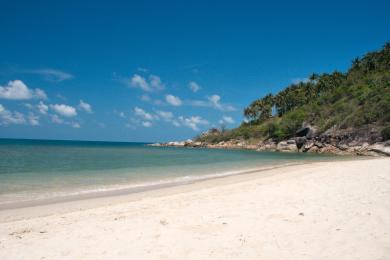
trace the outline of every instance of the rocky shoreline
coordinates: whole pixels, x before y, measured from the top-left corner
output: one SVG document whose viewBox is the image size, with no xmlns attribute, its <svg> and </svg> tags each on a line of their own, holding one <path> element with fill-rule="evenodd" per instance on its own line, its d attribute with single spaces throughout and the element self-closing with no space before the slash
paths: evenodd
<svg viewBox="0 0 390 260">
<path fill-rule="evenodd" d="M 163 147 L 178 147 L 201 148 L 231 149 L 244 149 L 260 151 L 291 152 L 299 152 L 322 153 L 327 153 L 341 155 L 350 155 L 373 156 L 390 156 L 390 141 L 371 144 L 367 143 L 359 144 L 354 143 L 337 145 L 327 144 L 317 141 L 312 141 L 307 143 L 300 148 L 298 148 L 296 139 L 290 139 L 285 141 L 277 142 L 271 140 L 258 143 L 259 144 L 249 144 L 245 141 L 241 140 L 235 140 L 223 141 L 215 144 L 202 142 L 177 141 L 164 143 L 157 143 L 151 144 L 148 146 Z"/>
<path fill-rule="evenodd" d="M 390 156 L 390 140 L 382 141 L 381 138 L 364 129 L 360 132 L 353 131 L 353 132 L 347 130 L 343 131 L 328 131 L 320 135 L 316 135 L 316 129 L 310 126 L 306 126 L 298 130 L 296 136 L 287 140 L 278 141 L 270 139 L 255 143 L 242 140 L 236 139 L 214 143 L 210 143 L 190 140 L 151 144 L 150 146 L 177 147 L 208 148 L 231 149 L 246 149 L 260 151 L 294 152 L 327 153 L 341 155 L 381 156 Z"/>
</svg>

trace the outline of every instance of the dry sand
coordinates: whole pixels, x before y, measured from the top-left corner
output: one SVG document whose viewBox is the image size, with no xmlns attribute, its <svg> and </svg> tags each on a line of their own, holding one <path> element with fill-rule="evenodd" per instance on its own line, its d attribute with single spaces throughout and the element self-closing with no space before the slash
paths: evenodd
<svg viewBox="0 0 390 260">
<path fill-rule="evenodd" d="M 285 167 L 269 171 L 229 177 L 153 191 L 122 196 L 93 199 L 19 209 L 0 211 L 0 259 L 210 259 L 390 259 L 390 158 L 367 160 L 317 163 L 305 165 Z"/>
</svg>

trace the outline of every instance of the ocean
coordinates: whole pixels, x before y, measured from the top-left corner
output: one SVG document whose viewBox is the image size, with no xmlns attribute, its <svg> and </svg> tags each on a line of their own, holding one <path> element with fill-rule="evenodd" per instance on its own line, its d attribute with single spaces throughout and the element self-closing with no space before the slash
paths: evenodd
<svg viewBox="0 0 390 260">
<path fill-rule="evenodd" d="M 108 191 L 121 191 L 132 192 L 159 187 L 166 185 L 173 185 L 229 175 L 243 173 L 257 169 L 270 168 L 290 164 L 318 161 L 340 160 L 347 157 L 314 154 L 294 153 L 260 152 L 244 150 L 231 150 L 195 148 L 154 147 L 148 146 L 144 143 L 77 141 L 33 140 L 11 139 L 0 139 L 0 209 L 23 203 L 57 199 L 77 198 L 87 194 L 91 196 Z"/>
</svg>

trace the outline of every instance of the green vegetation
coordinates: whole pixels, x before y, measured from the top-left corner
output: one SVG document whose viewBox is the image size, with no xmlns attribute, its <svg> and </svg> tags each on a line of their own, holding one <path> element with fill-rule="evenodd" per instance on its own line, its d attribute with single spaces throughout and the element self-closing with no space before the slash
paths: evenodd
<svg viewBox="0 0 390 260">
<path fill-rule="evenodd" d="M 380 51 L 368 53 L 362 58 L 355 58 L 350 69 L 345 73 L 338 72 L 318 74 L 312 74 L 307 81 L 290 85 L 275 95 L 269 94 L 252 102 L 244 111 L 244 116 L 249 120 L 234 129 L 219 131 L 215 129 L 208 134 L 200 136 L 198 140 L 214 143 L 231 139 L 266 139 L 270 138 L 281 140 L 294 136 L 296 130 L 300 128 L 303 122 L 316 126 L 321 133 L 330 128 L 341 129 L 356 129 L 363 126 L 372 125 L 379 129 L 383 129 L 381 133 L 384 140 L 390 139 L 390 43 L 387 43 Z"/>
<path fill-rule="evenodd" d="M 381 134 L 384 140 L 390 140 L 390 126 L 387 126 L 383 128 L 381 132 Z"/>
</svg>

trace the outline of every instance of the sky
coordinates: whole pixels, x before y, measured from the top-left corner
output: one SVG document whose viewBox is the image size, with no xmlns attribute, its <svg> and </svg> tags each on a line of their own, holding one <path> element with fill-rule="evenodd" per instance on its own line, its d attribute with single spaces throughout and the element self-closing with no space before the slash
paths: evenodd
<svg viewBox="0 0 390 260">
<path fill-rule="evenodd" d="M 313 72 L 318 73 L 347 70 L 353 59 L 380 48 L 390 40 L 390 1 L 384 1 L 203 1 L 34 1 L 0 0 L 0 138 L 128 141 L 145 142 L 180 140 L 191 138 L 212 127 L 237 127 L 244 119 L 241 111 L 252 101 L 269 93 L 276 93 L 290 84 L 307 78 Z"/>
</svg>

